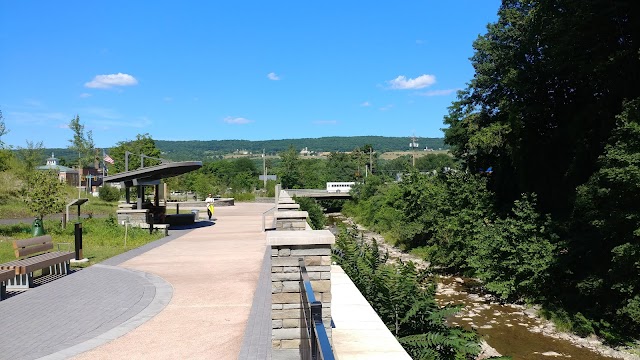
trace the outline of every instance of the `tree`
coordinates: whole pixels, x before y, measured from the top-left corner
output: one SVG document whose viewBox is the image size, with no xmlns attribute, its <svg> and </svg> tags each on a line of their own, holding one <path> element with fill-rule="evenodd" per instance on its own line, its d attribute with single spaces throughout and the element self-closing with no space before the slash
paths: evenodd
<svg viewBox="0 0 640 360">
<path fill-rule="evenodd" d="M 107 167 L 113 173 L 125 172 L 125 153 L 129 151 L 128 162 L 128 170 L 130 171 L 140 168 L 141 164 L 141 155 L 145 155 L 147 157 L 152 157 L 156 159 L 143 158 L 144 166 L 151 166 L 160 164 L 160 160 L 156 160 L 160 157 L 161 152 L 156 146 L 155 142 L 149 134 L 145 133 L 136 135 L 136 139 L 131 141 L 124 141 L 118 142 L 116 147 L 112 148 L 109 155 L 114 159 L 114 164 Z"/>
<path fill-rule="evenodd" d="M 4 142 L 2 141 L 2 137 L 8 133 L 8 131 L 5 124 L 1 108 L 0 110 L 0 149 L 3 148 L 4 148 Z"/>
<path fill-rule="evenodd" d="M 523 193 L 537 193 L 541 209 L 555 216 L 567 216 L 570 212 L 576 186 L 585 182 L 595 169 L 597 160 L 615 124 L 615 115 L 619 113 L 624 99 L 636 98 L 640 93 L 635 80 L 640 77 L 639 41 L 640 17 L 627 2 L 559 0 L 552 1 L 509 0 L 502 3 L 497 22 L 488 26 L 488 32 L 474 42 L 475 53 L 471 60 L 475 70 L 474 78 L 452 106 L 446 119 L 445 142 L 452 145 L 454 153 L 464 159 L 469 170 L 474 172 L 492 166 L 494 171 L 490 185 L 501 203 L 509 204 Z"/>
<path fill-rule="evenodd" d="M 278 170 L 278 173 L 283 189 L 294 189 L 302 187 L 299 155 L 296 149 L 291 145 L 288 150 L 280 154 L 281 159 L 280 166 Z"/>
<path fill-rule="evenodd" d="M 77 116 L 71 120 L 68 126 L 74 132 L 73 138 L 69 140 L 70 144 L 68 148 L 79 154 L 79 167 L 82 168 L 82 164 L 87 164 L 93 162 L 95 159 L 95 147 L 92 135 L 92 131 L 90 130 L 85 133 L 85 125 L 80 123 L 79 115 L 75 115 Z"/>
<path fill-rule="evenodd" d="M 10 162 L 12 158 L 12 153 L 8 150 L 4 148 L 4 143 L 1 138 L 8 133 L 5 125 L 4 120 L 1 109 L 0 110 L 0 171 L 6 171 L 10 166 Z"/>
<path fill-rule="evenodd" d="M 25 181 L 24 184 L 27 188 L 26 191 L 32 184 L 30 179 L 36 171 L 36 167 L 41 163 L 44 157 L 44 150 L 42 142 L 35 142 L 28 140 L 26 140 L 27 146 L 24 148 L 18 148 L 17 157 L 20 160 L 14 167 L 16 174 Z"/>
<path fill-rule="evenodd" d="M 36 171 L 29 179 L 30 185 L 26 193 L 25 202 L 30 210 L 35 214 L 37 218 L 42 219 L 47 215 L 61 212 L 64 208 L 65 204 L 64 191 L 65 185 L 59 180 L 58 175 L 54 170 L 47 171 Z"/>
<path fill-rule="evenodd" d="M 640 153 L 640 98 L 625 103 L 623 111 L 617 118 L 617 124 L 603 154 L 598 161 L 599 168 L 586 183 L 578 187 L 572 223 L 572 236 L 568 245 L 571 263 L 581 264 L 590 263 L 588 270 L 578 265 L 572 271 L 575 275 L 578 303 L 587 305 L 587 314 L 593 316 L 603 312 L 620 326 L 635 334 L 640 332 Z M 604 308 L 592 308 L 590 304 L 603 304 Z"/>
</svg>

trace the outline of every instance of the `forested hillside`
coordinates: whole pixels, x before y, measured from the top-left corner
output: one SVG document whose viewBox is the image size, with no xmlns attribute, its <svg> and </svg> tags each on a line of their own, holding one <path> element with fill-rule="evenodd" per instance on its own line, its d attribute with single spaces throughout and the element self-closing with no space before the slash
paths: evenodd
<svg viewBox="0 0 640 360">
<path fill-rule="evenodd" d="M 244 150 L 254 153 L 262 153 L 263 149 L 268 154 L 275 154 L 285 151 L 291 146 L 299 150 L 306 147 L 309 151 L 320 152 L 341 152 L 350 151 L 355 148 L 370 144 L 375 151 L 382 152 L 398 150 L 408 150 L 409 138 L 405 137 L 360 136 L 352 137 L 331 137 L 275 140 L 254 141 L 244 140 L 181 141 L 173 141 L 157 140 L 156 145 L 163 152 L 163 156 L 176 161 L 181 160 L 203 160 L 218 155 L 228 154 L 240 150 Z M 420 147 L 439 148 L 445 148 L 443 138 L 425 138 L 419 139 Z"/>
<path fill-rule="evenodd" d="M 351 137 L 332 137 L 254 141 L 244 140 L 177 141 L 155 140 L 156 145 L 162 153 L 162 157 L 175 161 L 193 160 L 198 161 L 210 160 L 222 155 L 229 154 L 239 150 L 244 150 L 254 153 L 262 153 L 263 149 L 268 154 L 274 155 L 286 150 L 291 146 L 299 150 L 306 147 L 309 151 L 320 152 L 340 152 L 351 151 L 357 147 L 362 147 L 367 144 L 371 145 L 376 152 L 401 151 L 410 150 L 408 145 L 410 141 L 408 137 L 358 136 Z M 422 149 L 426 147 L 433 149 L 446 149 L 450 147 L 444 144 L 444 138 L 418 138 L 417 142 Z M 52 148 L 46 150 L 47 156 L 54 152 L 56 157 L 71 161 L 78 157 L 68 148 Z"/>
</svg>

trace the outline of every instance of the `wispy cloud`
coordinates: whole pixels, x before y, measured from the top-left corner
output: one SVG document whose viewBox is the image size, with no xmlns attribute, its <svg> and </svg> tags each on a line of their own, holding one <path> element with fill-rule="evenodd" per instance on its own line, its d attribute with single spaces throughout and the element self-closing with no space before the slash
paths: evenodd
<svg viewBox="0 0 640 360">
<path fill-rule="evenodd" d="M 90 88 L 96 88 L 105 89 L 117 86 L 130 86 L 137 85 L 138 81 L 132 75 L 121 73 L 116 74 L 100 75 L 95 76 L 93 80 L 89 82 L 85 83 L 85 87 Z"/>
<path fill-rule="evenodd" d="M 459 89 L 442 89 L 440 90 L 433 90 L 427 91 L 423 93 L 420 93 L 420 95 L 425 96 L 431 97 L 432 96 L 446 96 L 451 94 L 457 91 Z"/>
<path fill-rule="evenodd" d="M 335 120 L 317 120 L 312 122 L 312 123 L 318 125 L 335 125 L 339 122 Z"/>
<path fill-rule="evenodd" d="M 168 103 L 173 101 L 173 98 L 168 96 L 165 96 L 163 99 L 163 101 Z"/>
<path fill-rule="evenodd" d="M 371 103 L 368 101 L 366 101 L 362 103 L 361 102 L 360 106 L 364 107 L 368 107 L 371 106 Z"/>
<path fill-rule="evenodd" d="M 426 42 L 424 40 L 418 39 L 414 42 L 418 45 L 422 45 Z"/>
<path fill-rule="evenodd" d="M 229 124 L 238 124 L 236 125 L 247 124 L 252 122 L 254 121 L 245 118 L 239 117 L 231 117 L 229 116 L 225 118 L 224 117 L 223 121 Z"/>
<path fill-rule="evenodd" d="M 424 74 L 412 79 L 406 77 L 402 75 L 392 80 L 388 81 L 388 83 L 392 89 L 420 89 L 432 85 L 436 83 L 436 79 L 434 75 Z"/>
<path fill-rule="evenodd" d="M 97 118 L 108 119 L 119 119 L 123 117 L 119 112 L 113 109 L 100 107 L 84 107 L 86 108 L 80 108 L 78 111 L 82 120 L 83 117 Z"/>
<path fill-rule="evenodd" d="M 96 128 L 103 130 L 108 130 L 114 128 L 142 128 L 150 126 L 153 122 L 145 116 L 140 116 L 121 120 L 101 119 L 91 121 L 92 125 Z"/>
<path fill-rule="evenodd" d="M 88 93 L 82 93 L 78 96 L 81 98 L 88 98 L 92 96 L 92 94 Z"/>
<path fill-rule="evenodd" d="M 280 80 L 280 78 L 276 73 L 272 72 L 268 73 L 270 74 L 267 74 L 268 79 L 275 81 Z"/>
<path fill-rule="evenodd" d="M 392 104 L 390 104 L 379 108 L 380 111 L 387 111 L 394 107 L 394 105 Z"/>
<path fill-rule="evenodd" d="M 67 119 L 71 119 L 70 115 L 57 112 L 10 112 L 5 115 L 5 117 L 13 122 L 20 124 L 48 124 L 52 121 L 58 121 Z"/>
</svg>

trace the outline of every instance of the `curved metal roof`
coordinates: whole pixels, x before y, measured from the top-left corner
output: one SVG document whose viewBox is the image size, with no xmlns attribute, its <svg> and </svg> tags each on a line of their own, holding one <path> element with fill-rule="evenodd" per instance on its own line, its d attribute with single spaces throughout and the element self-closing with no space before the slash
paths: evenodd
<svg viewBox="0 0 640 360">
<path fill-rule="evenodd" d="M 179 175 L 199 169 L 202 165 L 202 161 L 187 161 L 183 162 L 174 162 L 157 165 L 120 173 L 104 177 L 104 182 L 124 182 L 128 186 L 132 186 L 134 181 L 138 182 L 149 182 Z"/>
</svg>

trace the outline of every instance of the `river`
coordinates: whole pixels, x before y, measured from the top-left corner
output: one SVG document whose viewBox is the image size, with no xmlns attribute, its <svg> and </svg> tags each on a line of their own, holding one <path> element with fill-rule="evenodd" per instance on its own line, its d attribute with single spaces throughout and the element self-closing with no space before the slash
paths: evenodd
<svg viewBox="0 0 640 360">
<path fill-rule="evenodd" d="M 581 338 L 575 335 L 557 332 L 553 324 L 536 316 L 535 309 L 513 304 L 502 304 L 494 300 L 490 295 L 482 293 L 482 289 L 475 280 L 440 276 L 436 298 L 441 305 L 450 304 L 463 304 L 462 312 L 449 319 L 450 325 L 458 325 L 468 329 L 473 329 L 494 349 L 500 354 L 510 356 L 515 360 L 540 360 L 559 359 L 602 360 L 616 358 L 630 360 L 640 360 L 639 356 L 615 350 L 602 345 L 601 341 L 595 338 Z M 368 231 L 365 227 L 357 225 L 366 240 L 376 239 L 381 249 L 389 251 L 391 260 L 400 258 L 404 261 L 414 261 L 420 267 L 429 266 L 424 260 L 396 249 L 385 243 L 382 235 Z M 344 222 L 351 225 L 352 221 L 338 213 L 330 214 L 328 229 L 336 233 L 335 222 Z"/>
</svg>

